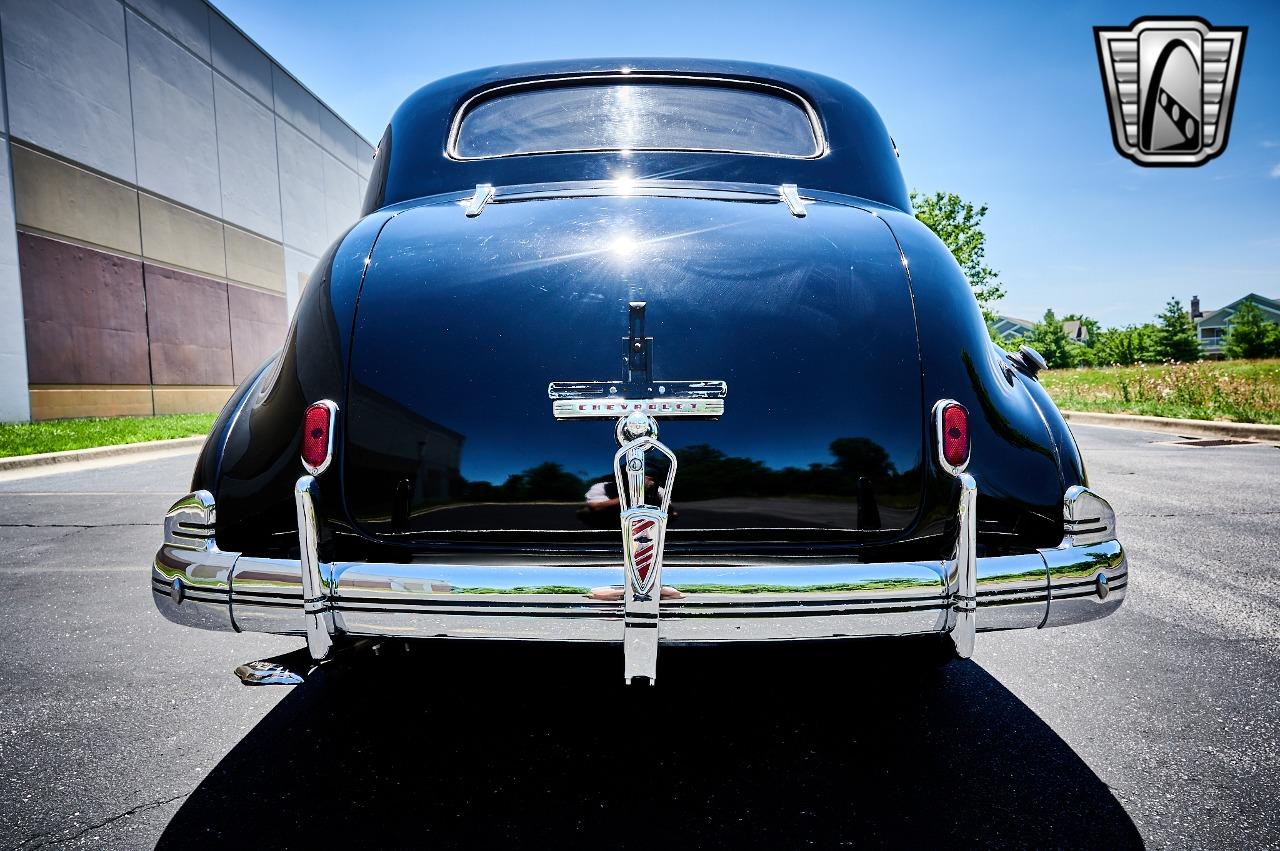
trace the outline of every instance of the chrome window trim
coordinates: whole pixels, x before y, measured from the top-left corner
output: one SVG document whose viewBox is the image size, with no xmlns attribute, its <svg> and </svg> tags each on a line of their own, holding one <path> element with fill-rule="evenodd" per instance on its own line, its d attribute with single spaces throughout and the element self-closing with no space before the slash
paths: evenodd
<svg viewBox="0 0 1280 851">
<path fill-rule="evenodd" d="M 307 405 L 308 409 L 315 405 L 320 405 L 328 409 L 329 415 L 329 423 L 325 459 L 318 465 L 310 465 L 300 451 L 300 457 L 305 470 L 313 476 L 317 476 L 327 470 L 333 460 L 333 444 L 336 425 L 337 404 L 330 400 L 324 399 Z M 305 427 L 305 412 L 304 414 L 304 429 Z"/>
<path fill-rule="evenodd" d="M 572 153 L 618 153 L 623 149 L 592 149 L 570 148 L 545 151 L 491 155 L 478 157 L 461 155 L 456 147 L 463 120 L 477 101 L 492 99 L 524 89 L 534 90 L 595 83 L 603 84 L 638 81 L 681 82 L 689 85 L 708 84 L 722 84 L 730 88 L 753 89 L 784 98 L 800 106 L 808 116 L 815 143 L 815 153 L 808 155 L 781 154 L 731 149 L 699 148 L 629 148 L 633 152 L 694 153 L 731 154 L 801 160 L 819 159 L 829 152 L 829 144 L 818 112 L 806 98 L 794 90 L 775 84 L 740 78 L 691 74 L 635 73 L 612 72 L 604 74 L 576 75 L 507 83 L 483 89 L 465 99 L 454 112 L 444 153 L 449 159 L 466 162 Z"/>
</svg>

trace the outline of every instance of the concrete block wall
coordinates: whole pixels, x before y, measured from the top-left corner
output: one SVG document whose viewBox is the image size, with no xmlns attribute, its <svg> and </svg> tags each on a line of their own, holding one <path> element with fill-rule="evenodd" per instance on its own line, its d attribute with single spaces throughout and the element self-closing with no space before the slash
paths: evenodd
<svg viewBox="0 0 1280 851">
<path fill-rule="evenodd" d="M 370 171 L 372 146 L 204 0 L 0 0 L 3 142 L 0 155 L 0 420 L 216 409 L 243 377 L 280 344 L 298 292 L 326 246 L 356 220 Z"/>
</svg>

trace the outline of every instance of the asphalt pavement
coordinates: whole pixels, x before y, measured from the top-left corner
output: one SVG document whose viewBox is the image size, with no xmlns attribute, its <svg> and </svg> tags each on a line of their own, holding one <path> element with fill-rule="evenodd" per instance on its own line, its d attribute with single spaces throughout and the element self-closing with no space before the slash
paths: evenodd
<svg viewBox="0 0 1280 851">
<path fill-rule="evenodd" d="M 170 625 L 152 607 L 147 573 L 165 508 L 186 490 L 193 454 L 0 481 L 0 848 L 375 847 L 908 847 L 941 841 L 1006 847 L 1280 847 L 1280 447 L 1174 445 L 1176 436 L 1077 425 L 1092 483 L 1116 508 L 1132 571 L 1127 602 L 1114 617 L 1075 628 L 979 635 L 975 658 L 933 671 L 896 646 L 878 644 L 663 650 L 657 687 L 626 689 L 613 648 L 437 644 L 357 652 L 294 687 L 244 687 L 230 673 L 238 663 L 298 650 L 299 639 L 201 632 Z"/>
</svg>

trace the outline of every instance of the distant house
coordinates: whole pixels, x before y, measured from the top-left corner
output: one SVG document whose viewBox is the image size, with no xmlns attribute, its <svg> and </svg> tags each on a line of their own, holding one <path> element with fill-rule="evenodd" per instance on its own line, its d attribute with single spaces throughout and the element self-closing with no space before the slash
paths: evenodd
<svg viewBox="0 0 1280 851">
<path fill-rule="evenodd" d="M 1280 298 L 1267 298 L 1254 293 L 1250 293 L 1217 310 L 1201 311 L 1198 295 L 1192 297 L 1190 315 L 1196 327 L 1198 337 L 1205 355 L 1211 357 L 1221 357 L 1230 322 L 1240 306 L 1247 301 L 1253 303 L 1262 311 L 1264 318 L 1273 323 L 1280 324 Z"/>
<path fill-rule="evenodd" d="M 1003 315 L 998 317 L 993 326 L 995 332 L 1002 340 L 1012 341 L 1025 336 L 1030 333 L 1037 323 L 1032 321 Z M 1063 330 L 1069 339 L 1083 344 L 1088 342 L 1089 336 L 1088 328 L 1078 320 L 1067 320 L 1062 323 Z"/>
<path fill-rule="evenodd" d="M 993 326 L 996 335 L 1002 340 L 1011 341 L 1027 335 L 1033 328 L 1036 323 L 1031 321 L 1007 316 L 998 316 Z"/>
<path fill-rule="evenodd" d="M 1082 344 L 1087 344 L 1089 337 L 1088 327 L 1079 320 L 1067 320 L 1062 323 L 1063 330 L 1069 339 Z"/>
</svg>

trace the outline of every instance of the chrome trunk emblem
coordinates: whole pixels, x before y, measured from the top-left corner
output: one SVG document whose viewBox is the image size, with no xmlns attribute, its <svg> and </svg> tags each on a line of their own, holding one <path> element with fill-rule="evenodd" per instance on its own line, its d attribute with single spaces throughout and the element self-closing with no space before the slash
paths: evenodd
<svg viewBox="0 0 1280 851">
<path fill-rule="evenodd" d="M 727 385 L 721 380 L 682 380 L 662 381 L 653 379 L 651 360 L 653 339 L 644 334 L 646 302 L 629 302 L 629 335 L 622 340 L 625 377 L 617 381 L 554 381 L 549 384 L 548 395 L 553 402 L 553 415 L 558 419 L 605 419 L 623 417 L 631 413 L 642 413 L 654 417 L 689 417 L 716 418 L 723 414 Z"/>
</svg>

